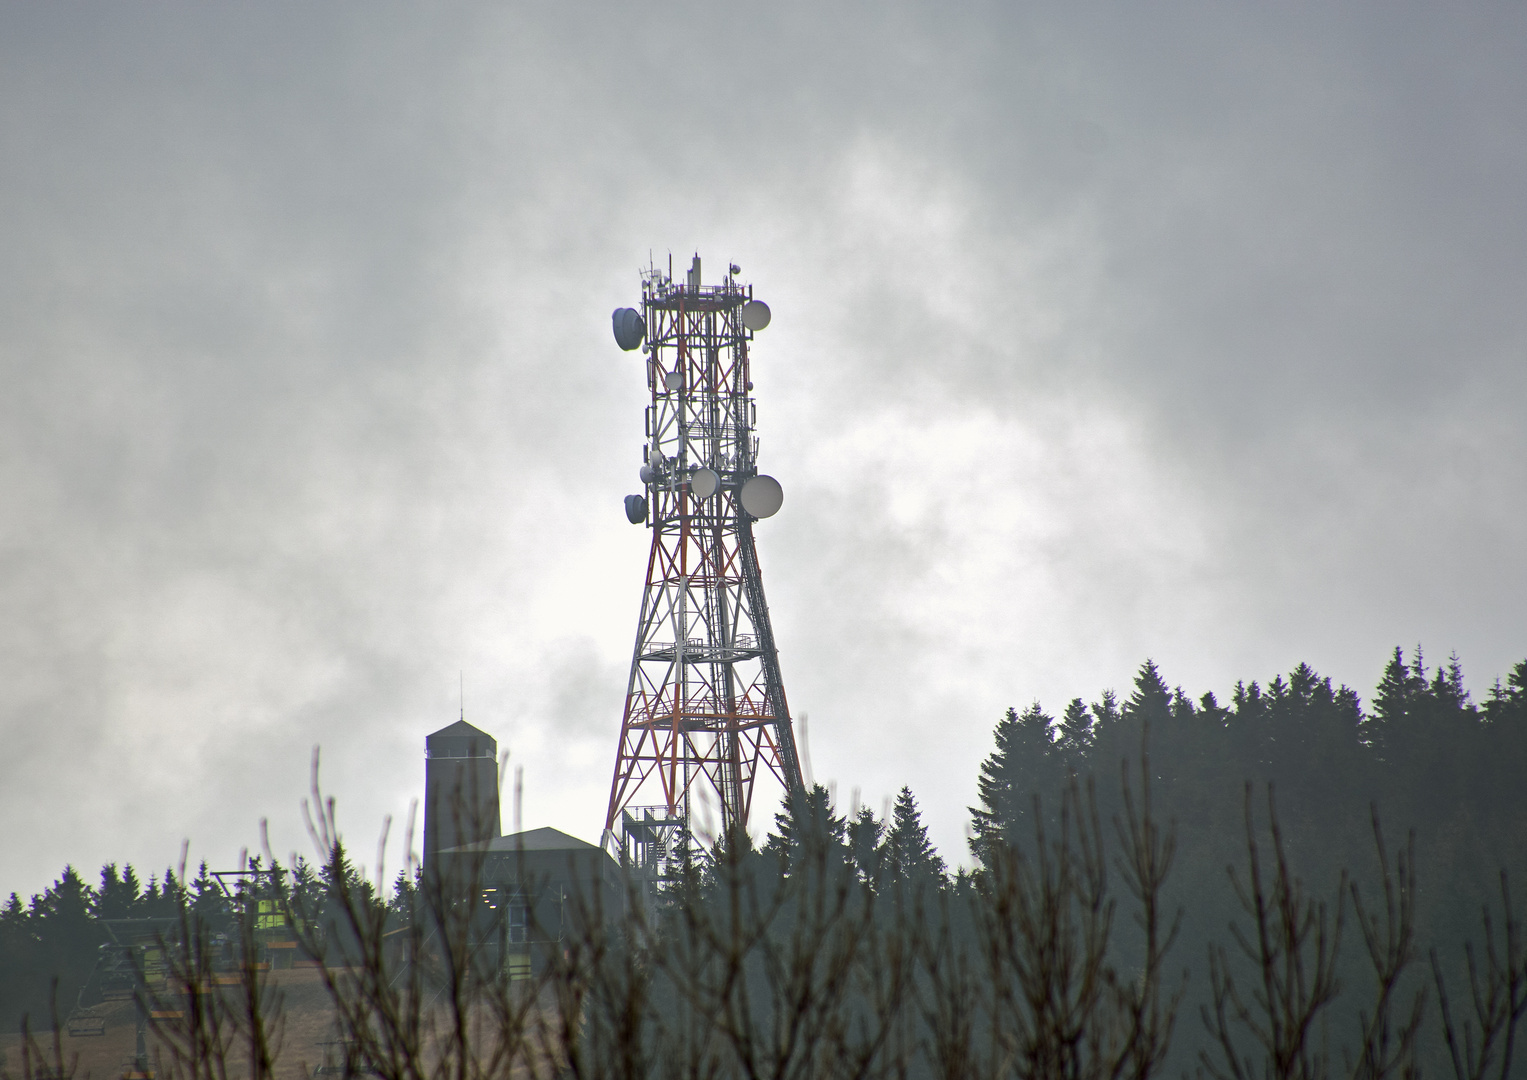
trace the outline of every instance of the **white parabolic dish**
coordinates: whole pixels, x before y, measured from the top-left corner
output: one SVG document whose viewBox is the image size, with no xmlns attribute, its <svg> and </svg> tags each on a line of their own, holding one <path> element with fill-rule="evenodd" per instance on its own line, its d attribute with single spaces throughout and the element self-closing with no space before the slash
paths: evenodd
<svg viewBox="0 0 1527 1080">
<path fill-rule="evenodd" d="M 757 300 L 752 300 L 743 305 L 741 312 L 742 324 L 750 331 L 760 331 L 769 325 L 771 318 L 770 308 L 764 302 Z"/>
<path fill-rule="evenodd" d="M 767 475 L 758 475 L 745 482 L 741 489 L 740 497 L 743 508 L 755 518 L 767 518 L 778 512 L 783 503 L 783 491 L 778 481 Z"/>
<path fill-rule="evenodd" d="M 717 473 L 707 468 L 703 468 L 696 471 L 691 478 L 691 492 L 695 498 L 705 499 L 715 494 L 719 486 L 720 481 Z"/>
</svg>

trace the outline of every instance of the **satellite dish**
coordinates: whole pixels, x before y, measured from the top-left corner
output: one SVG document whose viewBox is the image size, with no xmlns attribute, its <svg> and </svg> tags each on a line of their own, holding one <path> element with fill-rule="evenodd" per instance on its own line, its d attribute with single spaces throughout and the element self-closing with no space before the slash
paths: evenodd
<svg viewBox="0 0 1527 1080">
<path fill-rule="evenodd" d="M 683 385 L 683 374 L 676 370 L 665 374 L 663 378 L 663 383 L 666 389 L 670 391 L 678 391 Z"/>
<path fill-rule="evenodd" d="M 640 313 L 632 308 L 618 308 L 612 314 L 613 333 L 618 346 L 625 351 L 635 350 L 642 342 L 646 331 L 645 323 Z"/>
<path fill-rule="evenodd" d="M 783 493 L 781 485 L 773 477 L 765 475 L 757 475 L 745 482 L 741 489 L 740 497 L 743 508 L 755 518 L 767 518 L 778 512 L 783 503 Z"/>
<path fill-rule="evenodd" d="M 624 505 L 627 518 L 633 524 L 640 524 L 645 520 L 647 512 L 647 502 L 644 496 L 637 494 L 625 496 Z"/>
<path fill-rule="evenodd" d="M 743 305 L 741 312 L 742 324 L 750 331 L 760 331 L 769 325 L 771 318 L 770 308 L 764 302 L 757 300 L 752 300 Z"/>
<path fill-rule="evenodd" d="M 639 471 L 639 477 L 643 484 L 652 484 L 657 475 L 650 464 L 644 464 Z"/>
<path fill-rule="evenodd" d="M 701 468 L 692 475 L 690 485 L 692 494 L 698 499 L 706 499 L 713 495 L 719 489 L 720 479 L 717 473 L 707 468 Z"/>
</svg>

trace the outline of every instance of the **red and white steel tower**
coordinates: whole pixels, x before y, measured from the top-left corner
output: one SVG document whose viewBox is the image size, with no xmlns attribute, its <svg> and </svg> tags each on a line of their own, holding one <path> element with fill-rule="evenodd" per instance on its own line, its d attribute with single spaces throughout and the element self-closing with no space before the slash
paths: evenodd
<svg viewBox="0 0 1527 1080">
<path fill-rule="evenodd" d="M 677 830 L 690 828 L 696 799 L 715 800 L 720 836 L 747 824 L 756 778 L 765 770 L 788 790 L 801 788 L 801 771 L 754 544 L 753 522 L 778 512 L 783 494 L 775 479 L 758 473 L 749 349 L 754 333 L 769 324 L 769 309 L 738 281 L 735 264 L 718 285 L 703 285 L 698 254 L 682 284 L 654 266 L 642 273 L 641 308 L 618 308 L 612 320 L 621 349 L 642 351 L 651 401 L 645 412 L 642 478 L 645 493 L 626 497 L 627 519 L 652 529 L 652 542 L 605 825 L 606 843 L 617 844 L 625 860 L 659 872 Z"/>
</svg>

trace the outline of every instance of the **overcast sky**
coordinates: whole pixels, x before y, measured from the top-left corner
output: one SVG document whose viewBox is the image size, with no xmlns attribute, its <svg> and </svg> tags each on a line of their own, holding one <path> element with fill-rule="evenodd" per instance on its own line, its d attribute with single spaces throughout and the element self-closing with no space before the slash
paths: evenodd
<svg viewBox="0 0 1527 1080">
<path fill-rule="evenodd" d="M 1368 697 L 1393 646 L 1459 654 L 1476 698 L 1527 649 L 1527 9 L 1519 5 L 975 4 L 841 5 L 5 5 L 0 17 L 0 894 L 42 890 L 67 861 L 93 875 L 108 858 L 158 872 L 181 852 L 229 867 L 266 817 L 277 853 L 308 849 L 299 810 L 316 744 L 351 847 L 373 869 L 384 815 L 396 818 L 388 865 L 423 777 L 423 737 L 464 710 L 524 767 L 524 821 L 599 839 L 650 534 L 625 523 L 620 498 L 638 489 L 643 375 L 610 339 L 609 311 L 638 300 L 638 265 L 701 252 L 709 275 L 734 260 L 775 314 L 753 349 L 762 467 L 785 485 L 785 508 L 756 531 L 792 709 L 807 716 L 814 777 L 875 807 L 910 784 L 945 857 L 960 862 L 977 769 L 1004 708 L 1127 689 L 1146 656 L 1193 696 L 1309 663 Z"/>
</svg>

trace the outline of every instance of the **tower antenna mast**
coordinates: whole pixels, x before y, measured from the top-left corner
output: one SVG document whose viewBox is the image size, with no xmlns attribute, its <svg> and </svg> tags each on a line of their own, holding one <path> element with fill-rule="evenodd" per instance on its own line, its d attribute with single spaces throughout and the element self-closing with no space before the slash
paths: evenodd
<svg viewBox="0 0 1527 1080">
<path fill-rule="evenodd" d="M 606 844 L 618 847 L 622 860 L 654 876 L 663 873 L 678 836 L 692 834 L 694 798 L 708 806 L 711 791 L 720 810 L 719 835 L 726 838 L 747 825 L 756 777 L 765 772 L 792 793 L 804 786 L 756 552 L 752 525 L 776 513 L 784 500 L 779 482 L 758 472 L 749 348 L 754 334 L 769 325 L 770 311 L 738 278 L 735 264 L 718 285 L 703 285 L 698 254 L 682 284 L 652 265 L 642 273 L 641 307 L 614 311 L 614 333 L 622 350 L 641 350 L 651 399 L 644 413 L 643 493 L 626 497 L 627 518 L 652 530 L 652 541 L 605 824 Z"/>
</svg>

